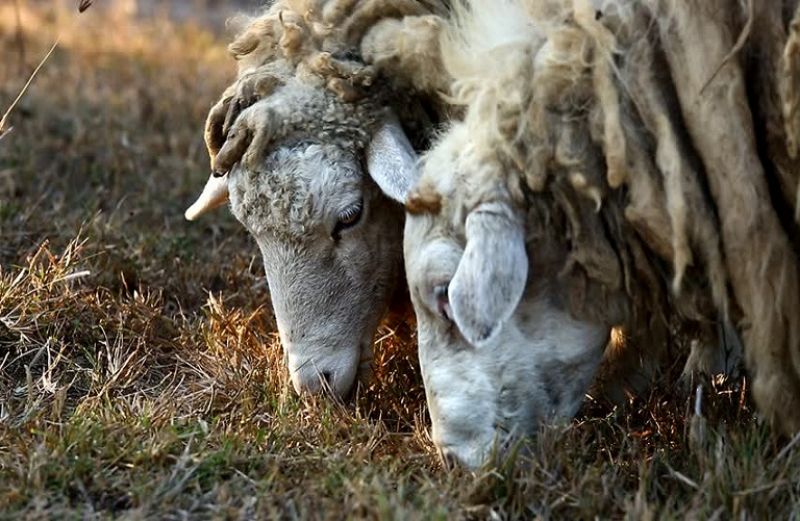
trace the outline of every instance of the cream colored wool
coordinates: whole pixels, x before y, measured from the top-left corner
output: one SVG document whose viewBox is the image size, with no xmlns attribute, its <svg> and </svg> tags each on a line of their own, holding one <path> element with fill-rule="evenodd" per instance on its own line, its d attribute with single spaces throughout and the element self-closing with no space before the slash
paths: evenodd
<svg viewBox="0 0 800 521">
<path fill-rule="evenodd" d="M 797 156 L 800 137 L 800 13 L 799 6 L 790 23 L 789 33 L 781 59 L 781 80 L 782 107 L 789 155 L 793 158 Z"/>
<path fill-rule="evenodd" d="M 658 23 L 662 41 L 675 83 L 687 129 L 702 160 L 720 220 L 720 230 L 732 287 L 738 304 L 744 315 L 740 325 L 744 338 L 747 363 L 753 379 L 753 395 L 761 411 L 772 422 L 788 433 L 800 431 L 800 287 L 797 257 L 779 221 L 771 201 L 764 169 L 756 147 L 752 117 L 746 91 L 746 79 L 739 64 L 733 61 L 726 64 L 704 94 L 700 94 L 703 77 L 719 63 L 734 43 L 730 22 L 719 18 L 719 12 L 733 12 L 733 6 L 722 0 L 674 3 L 658 10 Z"/>
<path fill-rule="evenodd" d="M 253 122 L 254 127 L 272 125 L 277 128 L 229 136 L 229 131 L 240 112 L 260 100 L 267 98 L 291 81 L 332 92 L 340 100 L 343 116 L 353 107 L 365 104 L 373 106 L 395 105 L 405 127 L 417 140 L 424 141 L 434 126 L 430 118 L 439 119 L 450 109 L 442 100 L 440 90 L 450 84 L 438 63 L 439 53 L 424 54 L 417 52 L 426 42 L 437 42 L 441 27 L 438 21 L 446 11 L 446 2 L 436 0 L 280 0 L 275 2 L 261 15 L 246 21 L 242 32 L 228 48 L 239 65 L 238 78 L 223 94 L 219 102 L 210 110 L 206 125 L 205 136 L 213 170 L 226 171 L 242 158 L 256 160 L 269 143 L 251 143 L 252 135 L 277 137 L 273 133 L 288 126 L 279 121 Z M 428 114 L 419 106 L 422 100 L 433 109 L 434 114 Z M 381 115 L 379 110 L 371 109 L 373 118 L 377 122 Z M 370 59 L 375 64 L 366 64 L 364 59 Z"/>
</svg>

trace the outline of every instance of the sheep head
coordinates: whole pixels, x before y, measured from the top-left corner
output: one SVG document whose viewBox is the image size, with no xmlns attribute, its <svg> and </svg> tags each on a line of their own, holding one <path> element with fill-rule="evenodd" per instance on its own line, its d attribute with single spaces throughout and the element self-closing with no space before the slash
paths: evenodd
<svg viewBox="0 0 800 521">
<path fill-rule="evenodd" d="M 327 389 L 342 397 L 349 392 L 359 371 L 366 371 L 371 360 L 371 339 L 401 274 L 402 209 L 401 204 L 416 176 L 415 154 L 398 121 L 379 96 L 368 96 L 355 101 L 343 100 L 331 90 L 291 76 L 278 82 L 267 81 L 273 93 L 246 107 L 235 96 L 212 111 L 208 143 L 214 171 L 200 199 L 186 214 L 190 219 L 230 199 L 231 212 L 251 232 L 261 250 L 278 328 L 296 390 L 311 393 Z"/>
<path fill-rule="evenodd" d="M 261 16 L 254 20 L 229 48 L 239 63 L 239 77 L 209 112 L 205 134 L 213 172 L 200 199 L 185 214 L 190 220 L 230 200 L 231 211 L 255 238 L 261 251 L 280 335 L 296 390 L 314 392 L 326 387 L 342 397 L 351 389 L 357 371 L 371 360 L 371 340 L 401 271 L 402 206 L 391 201 L 403 202 L 416 178 L 416 154 L 402 127 L 412 130 L 416 145 L 424 144 L 436 120 L 435 107 L 430 113 L 416 98 L 419 94 L 382 75 L 359 56 L 359 43 L 364 33 L 384 19 L 431 13 L 436 0 L 394 2 L 334 0 L 278 0 Z"/>
<path fill-rule="evenodd" d="M 422 177 L 409 197 L 404 235 L 404 256 L 409 290 L 417 318 L 420 361 L 432 423 L 432 439 L 445 458 L 475 468 L 485 463 L 497 443 L 501 449 L 514 441 L 517 435 L 535 432 L 542 423 L 569 418 L 575 413 L 600 361 L 609 329 L 602 323 L 576 319 L 565 307 L 556 280 L 566 254 L 560 240 L 536 241 L 529 257 L 525 216 L 507 194 L 474 184 L 476 169 L 488 164 L 476 161 L 467 125 L 455 124 L 422 159 Z M 438 207 L 431 209 L 424 203 L 420 212 L 409 212 L 409 201 L 434 199 Z"/>
</svg>

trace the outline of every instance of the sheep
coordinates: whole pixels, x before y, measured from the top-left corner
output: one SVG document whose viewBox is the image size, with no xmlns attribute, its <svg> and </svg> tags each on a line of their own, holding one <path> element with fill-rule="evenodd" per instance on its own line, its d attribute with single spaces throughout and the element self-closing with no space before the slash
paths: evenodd
<svg viewBox="0 0 800 521">
<path fill-rule="evenodd" d="M 575 317 L 568 306 L 573 288 L 559 280 L 570 247 L 561 233 L 568 215 L 550 213 L 547 205 L 532 201 L 525 214 L 495 200 L 470 201 L 464 205 L 459 197 L 468 193 L 482 168 L 505 166 L 491 164 L 496 148 L 480 148 L 481 142 L 493 128 L 491 118 L 506 114 L 510 105 L 523 103 L 533 48 L 546 40 L 543 32 L 531 23 L 519 3 L 506 1 L 497 3 L 471 3 L 472 11 L 456 11 L 448 42 L 443 47 L 443 61 L 454 81 L 453 100 L 465 95 L 467 110 L 463 121 L 453 121 L 421 159 L 422 177 L 419 181 L 411 168 L 401 169 L 409 173 L 404 186 L 408 202 L 404 241 L 404 255 L 409 291 L 417 318 L 420 363 L 432 425 L 431 438 L 445 459 L 473 468 L 483 464 L 495 445 L 506 446 L 518 436 L 534 432 L 541 423 L 572 418 L 576 412 L 601 363 L 613 324 L 621 322 L 628 311 L 623 293 L 610 291 L 603 317 Z M 468 329 L 456 321 L 464 314 L 463 306 L 477 303 L 484 312 L 505 314 L 502 328 L 474 328 L 479 339 L 469 340 Z M 574 201 L 592 232 L 589 216 L 596 211 L 592 197 Z M 472 260 L 482 265 L 459 281 L 460 266 Z M 495 198 L 508 190 L 500 183 L 494 183 Z M 495 79 L 466 84 L 461 79 L 482 77 Z M 480 89 L 487 89 L 478 99 L 487 104 L 469 103 Z M 535 244 L 535 255 L 527 256 L 526 243 Z M 508 301 L 515 303 L 502 312 L 494 308 Z M 520 225 L 524 221 L 529 221 L 528 238 Z M 467 218 L 463 210 L 473 204 L 477 205 Z M 478 241 L 470 240 L 482 231 L 489 232 Z M 592 291 L 607 289 L 594 283 Z M 493 274 L 481 281 L 480 272 Z"/>
<path fill-rule="evenodd" d="M 396 181 L 405 177 L 402 165 L 428 142 L 437 122 L 448 117 L 448 104 L 441 100 L 439 80 L 415 84 L 410 75 L 393 73 L 422 66 L 415 58 L 399 62 L 383 51 L 401 43 L 411 30 L 423 37 L 408 42 L 435 41 L 440 17 L 446 12 L 446 3 L 435 0 L 278 0 L 249 23 L 229 48 L 239 65 L 239 75 L 210 110 L 204 133 L 213 171 L 200 197 L 185 213 L 189 221 L 229 201 L 232 213 L 252 233 L 262 254 L 275 315 L 293 385 L 298 392 L 314 393 L 326 389 L 343 398 L 352 388 L 359 372 L 369 371 L 372 340 L 380 319 L 396 294 L 402 296 L 402 200 Z M 368 66 L 362 56 L 372 56 L 375 63 Z"/>
<path fill-rule="evenodd" d="M 602 321 L 573 317 L 566 304 L 568 296 L 558 277 L 567 253 L 563 239 L 556 234 L 558 227 L 543 227 L 534 253 L 526 255 L 524 234 L 507 208 L 493 203 L 483 203 L 462 224 L 459 207 L 451 205 L 450 193 L 458 193 L 457 184 L 470 180 L 457 174 L 475 164 L 470 127 L 457 122 L 423 158 L 423 172 L 443 171 L 454 184 L 442 191 L 442 207 L 439 214 L 419 213 L 407 215 L 404 237 L 404 254 L 409 291 L 417 317 L 419 358 L 431 421 L 431 438 L 445 460 L 474 469 L 485 463 L 496 447 L 507 448 L 518 436 L 535 433 L 540 424 L 571 419 L 582 404 L 584 393 L 595 377 L 609 339 L 610 326 Z M 454 321 L 462 311 L 454 294 L 467 286 L 457 281 L 460 265 L 476 258 L 477 248 L 495 252 L 482 267 L 502 275 L 486 284 L 473 278 L 472 293 L 464 298 L 478 300 L 488 311 L 500 300 L 520 298 L 512 313 L 496 331 L 484 331 L 480 349 L 468 341 Z M 485 227 L 491 231 L 480 244 L 467 239 Z M 541 216 L 531 214 L 527 219 L 536 223 Z M 454 162 L 453 151 L 462 151 Z M 483 300 L 489 294 L 501 298 Z"/>
<path fill-rule="evenodd" d="M 559 351 L 586 354 L 579 371 L 549 377 L 567 379 L 567 396 L 581 395 L 595 368 L 596 328 L 622 324 L 635 335 L 646 338 L 651 350 L 662 349 L 677 326 L 727 336 L 728 323 L 741 334 L 754 397 L 761 414 L 783 434 L 800 431 L 800 313 L 796 226 L 797 188 L 794 65 L 796 23 L 785 28 L 786 5 L 725 0 L 674 2 L 663 0 L 503 0 L 471 0 L 457 10 L 442 42 L 442 61 L 453 81 L 451 99 L 467 108 L 463 121 L 454 123 L 422 158 L 422 177 L 408 179 L 404 252 L 408 283 L 417 314 L 423 375 L 470 365 L 473 381 L 494 373 L 533 353 L 544 364 Z M 487 412 L 478 418 L 467 408 L 454 409 L 431 421 L 445 431 L 454 424 L 461 445 L 445 447 L 471 466 L 488 452 L 488 434 L 532 434 L 531 417 L 565 416 L 557 400 L 540 397 L 542 367 L 532 362 L 531 378 L 487 386 L 483 402 L 502 403 L 506 394 L 529 396 L 537 412 L 501 418 Z M 571 346 L 563 346 L 556 326 L 549 352 L 517 338 L 527 322 L 545 320 L 529 311 L 543 301 L 545 314 L 569 313 L 562 319 L 564 331 L 585 328 Z M 446 401 L 465 391 L 450 381 L 425 385 L 430 401 Z M 697 356 L 699 365 L 726 354 L 720 337 Z M 540 289 L 541 277 L 555 287 L 548 293 Z M 548 255 L 554 247 L 564 255 L 554 261 Z M 460 353 L 454 359 L 440 353 Z"/>
</svg>

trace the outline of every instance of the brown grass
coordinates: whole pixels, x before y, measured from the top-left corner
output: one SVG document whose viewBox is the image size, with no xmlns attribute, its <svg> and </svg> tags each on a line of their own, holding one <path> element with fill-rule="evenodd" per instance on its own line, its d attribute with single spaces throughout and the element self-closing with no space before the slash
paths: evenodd
<svg viewBox="0 0 800 521">
<path fill-rule="evenodd" d="M 784 518 L 800 516 L 800 453 L 796 443 L 779 443 L 753 418 L 742 382 L 711 388 L 705 393 L 704 419 L 689 420 L 692 400 L 681 388 L 665 385 L 617 410 L 593 400 L 574 424 L 546 430 L 515 459 L 497 470 L 470 474 L 442 469 L 427 437 L 424 398 L 415 360 L 413 325 L 393 318 L 379 332 L 375 380 L 346 405 L 323 399 L 300 399 L 289 390 L 256 248 L 225 210 L 197 224 L 184 223 L 182 213 L 208 174 L 201 128 L 207 109 L 234 72 L 222 37 L 191 23 L 179 25 L 164 18 L 137 20 L 95 6 L 78 19 L 72 4 L 68 10 L 24 9 L 23 32 L 30 59 L 39 59 L 59 32 L 62 42 L 12 116 L 15 131 L 0 142 L 0 518 L 58 519 L 65 518 L 358 518 L 429 519 L 518 517 L 569 518 Z M 0 105 L 7 106 L 26 80 L 18 75 L 11 6 L 0 5 Z"/>
</svg>

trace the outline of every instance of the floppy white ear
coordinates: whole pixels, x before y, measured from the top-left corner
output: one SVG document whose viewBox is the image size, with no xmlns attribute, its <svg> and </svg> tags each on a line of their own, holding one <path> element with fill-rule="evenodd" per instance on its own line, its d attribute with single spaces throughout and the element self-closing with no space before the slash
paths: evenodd
<svg viewBox="0 0 800 521">
<path fill-rule="evenodd" d="M 448 290 L 453 319 L 464 337 L 474 346 L 481 347 L 491 340 L 506 320 L 513 314 L 523 295 L 528 275 L 528 260 L 526 252 L 524 227 L 508 207 L 499 203 L 484 203 L 471 212 L 466 219 L 466 248 Z"/>
<path fill-rule="evenodd" d="M 391 118 L 384 122 L 374 135 L 366 150 L 367 169 L 370 175 L 385 195 L 398 202 L 403 204 L 410 189 L 418 178 L 417 155 L 399 123 L 395 118 Z"/>
<path fill-rule="evenodd" d="M 228 190 L 228 174 L 216 178 L 212 173 L 201 194 L 196 201 L 186 211 L 184 215 L 187 220 L 192 221 L 204 214 L 216 208 L 225 204 L 228 200 L 229 193 Z"/>
</svg>

